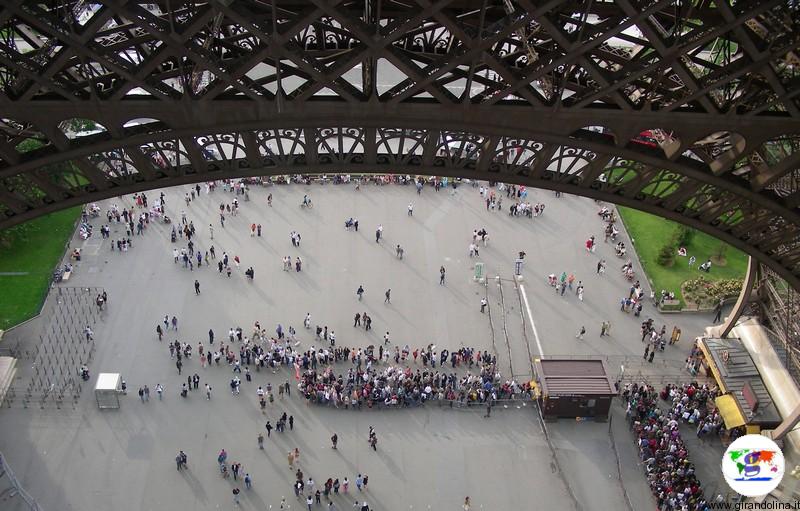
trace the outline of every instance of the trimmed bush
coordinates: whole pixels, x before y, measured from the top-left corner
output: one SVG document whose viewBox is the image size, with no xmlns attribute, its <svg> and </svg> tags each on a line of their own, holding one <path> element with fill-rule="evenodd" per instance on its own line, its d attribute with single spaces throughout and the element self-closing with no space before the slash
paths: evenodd
<svg viewBox="0 0 800 511">
<path fill-rule="evenodd" d="M 665 267 L 673 265 L 676 251 L 675 245 L 668 241 L 661 249 L 658 254 L 657 259 L 658 264 Z"/>
</svg>

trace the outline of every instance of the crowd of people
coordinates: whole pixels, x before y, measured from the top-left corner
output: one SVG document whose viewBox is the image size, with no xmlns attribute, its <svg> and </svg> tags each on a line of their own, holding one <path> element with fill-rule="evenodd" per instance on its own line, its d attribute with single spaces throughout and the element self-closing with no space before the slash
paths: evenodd
<svg viewBox="0 0 800 511">
<path fill-rule="evenodd" d="M 256 321 L 249 336 L 241 327 L 232 327 L 219 337 L 209 328 L 207 342 L 173 340 L 166 344 L 181 381 L 175 392 L 186 398 L 204 388 L 206 400 L 212 400 L 212 387 L 202 379 L 208 366 L 229 370 L 231 396 L 254 392 L 262 413 L 273 402 L 289 397 L 293 386 L 308 403 L 351 409 L 420 406 L 431 400 L 456 405 L 488 406 L 489 412 L 496 400 L 532 398 L 534 390 L 533 382 L 521 382 L 502 376 L 494 354 L 465 346 L 452 352 L 432 345 L 415 349 L 390 342 L 388 330 L 381 345 L 362 348 L 336 346 L 334 331 L 319 325 L 313 330 L 309 313 L 303 323 L 321 344 L 299 347 L 294 328 L 277 325 L 274 335 Z M 698 436 L 716 433 L 722 423 L 718 415 L 704 408 L 713 391 L 702 386 L 666 387 L 664 396 L 672 405 L 666 413 L 658 407 L 658 395 L 651 387 L 630 385 L 624 393 L 632 428 L 636 433 L 651 488 L 661 509 L 702 509 L 703 495 L 676 425 L 683 422 L 698 425 Z M 186 247 L 173 249 L 174 264 L 193 270 L 214 260 L 220 273 L 239 269 L 240 259 L 223 252 L 218 262 L 213 244 L 200 251 L 198 237 L 214 238 L 214 227 L 210 224 L 200 235 L 184 210 L 172 229 L 172 243 L 179 239 Z M 508 215 L 532 218 L 542 215 L 546 204 L 529 202 L 526 187 L 500 184 L 496 187 L 474 185 L 488 209 L 502 211 L 502 191 L 511 202 Z M 133 196 L 141 212 L 113 207 L 107 213 L 108 221 L 124 224 L 128 236 L 142 234 L 152 218 L 164 218 L 164 194 L 149 211 L 145 193 Z M 348 493 L 349 479 L 331 477 L 319 486 L 298 467 L 293 488 L 296 497 L 311 508 L 325 497 L 333 510 L 331 496 Z M 219 226 L 225 227 L 226 214 L 237 216 L 242 194 L 249 201 L 247 185 L 237 181 L 222 182 L 222 189 L 236 194 L 231 200 L 219 201 Z M 629 262 L 621 270 L 632 282 L 628 297 L 622 300 L 620 309 L 640 315 L 644 290 L 633 277 L 633 265 Z M 569 289 L 583 302 L 585 286 L 574 274 L 565 272 L 549 275 L 549 282 L 561 296 Z M 479 245 L 488 246 L 488 233 L 484 227 L 473 231 L 468 256 L 479 257 Z M 255 372 L 287 373 L 284 383 L 274 385 L 253 383 Z M 222 476 L 238 479 L 243 470 L 239 463 L 227 465 L 227 453 L 219 463 Z M 177 337 L 177 319 L 174 315 L 155 327 L 160 341 L 172 329 Z M 283 270 L 301 272 L 302 260 L 287 255 L 282 257 Z M 648 348 L 663 347 L 664 329 L 653 339 L 654 328 L 648 324 Z M 355 315 L 354 326 L 371 330 L 372 318 L 365 313 Z M 276 423 L 278 431 L 293 429 L 293 418 L 285 413 Z M 187 210 L 201 195 L 199 184 L 184 196 Z M 248 222 L 244 230 L 253 238 L 262 236 L 262 224 Z M 181 375 L 188 360 L 199 360 L 200 369 Z M 288 235 L 294 249 L 301 246 L 301 235 L 293 229 Z M 187 455 L 182 451 L 176 459 L 178 470 L 187 468 Z M 290 469 L 299 461 L 299 450 L 295 449 L 288 454 Z M 143 403 L 149 401 L 150 388 L 144 384 L 138 394 Z M 615 241 L 618 231 L 609 222 L 605 239 Z M 360 474 L 354 479 L 359 490 L 367 488 L 367 477 Z M 358 220 L 351 217 L 345 221 L 345 229 L 358 231 Z M 596 241 L 593 235 L 586 242 L 587 253 L 595 253 Z M 377 436 L 372 429 L 367 443 L 377 451 Z M 617 256 L 625 257 L 625 245 L 621 241 L 616 245 Z M 601 337 L 610 333 L 610 322 L 602 322 Z M 376 243 L 383 241 L 383 225 L 376 228 Z M 605 272 L 605 259 L 597 262 L 597 275 Z M 249 472 L 242 476 L 248 490 L 253 483 Z M 206 194 L 213 192 L 219 183 L 206 183 Z M 164 390 L 160 382 L 154 388 L 160 401 Z M 445 267 L 441 267 L 439 284 L 445 285 Z M 251 265 L 244 274 L 252 280 L 255 273 Z M 404 249 L 397 243 L 396 254 L 402 260 Z M 233 488 L 234 501 L 239 504 L 239 488 Z M 356 509 L 369 509 L 366 503 L 356 501 Z M 408 216 L 413 216 L 413 203 L 407 204 Z M 606 210 L 604 221 L 612 220 L 614 215 Z M 385 292 L 385 303 L 390 304 L 390 289 Z M 433 183 L 438 191 L 447 181 Z M 195 293 L 200 294 L 199 282 L 195 279 Z M 273 429 L 267 420 L 267 438 Z M 108 228 L 102 228 L 103 238 L 108 237 Z M 365 293 L 359 285 L 358 300 Z M 123 239 L 119 248 L 131 245 Z M 482 300 L 481 313 L 489 304 Z M 263 437 L 259 434 L 259 447 L 263 447 Z M 312 201 L 303 200 L 308 209 Z M 422 186 L 416 181 L 418 194 Z"/>
<path fill-rule="evenodd" d="M 313 368 L 303 371 L 299 388 L 309 402 L 359 410 L 365 405 L 369 408 L 375 406 L 404 407 L 421 405 L 430 400 L 458 403 L 462 405 L 479 404 L 491 405 L 499 399 L 531 397 L 531 388 L 528 382 L 520 384 L 514 380 L 504 379 L 497 368 L 495 356 L 468 348 L 463 348 L 457 352 L 449 353 L 444 349 L 440 356 L 440 367 L 444 368 L 450 358 L 451 371 L 435 371 L 433 366 L 428 370 L 413 369 L 409 366 L 394 365 L 371 367 L 372 354 L 366 353 L 368 361 L 366 367 L 362 368 L 360 363 L 337 375 L 331 365 L 319 370 Z M 432 361 L 436 358 L 430 345 L 424 354 Z M 468 371 L 459 377 L 455 369 L 463 365 Z"/>
<path fill-rule="evenodd" d="M 145 211 L 138 214 L 131 208 L 121 208 L 113 202 L 106 211 L 107 223 L 100 226 L 101 239 L 110 239 L 110 251 L 126 252 L 133 247 L 132 236 L 142 236 L 150 224 L 151 220 L 161 215 L 162 208 L 160 204 L 153 206 L 151 211 Z M 134 202 L 140 207 L 146 207 L 147 203 L 146 195 L 142 193 L 135 196 Z M 124 229 L 125 234 L 119 233 L 118 238 L 111 240 L 113 223 L 120 226 Z M 88 210 L 92 215 L 99 215 L 99 206 L 92 204 Z"/>
<path fill-rule="evenodd" d="M 622 395 L 630 428 L 636 436 L 641 463 L 645 470 L 647 479 L 660 510 L 665 511 L 681 510 L 704 511 L 708 506 L 695 471 L 695 466 L 690 462 L 688 450 L 681 436 L 680 424 L 698 425 L 698 436 L 707 429 L 704 425 L 719 420 L 709 409 L 717 392 L 715 388 L 695 383 L 681 385 L 668 385 L 658 393 L 651 385 L 630 383 L 624 386 Z M 664 409 L 660 404 L 659 400 L 664 401 Z"/>
<path fill-rule="evenodd" d="M 530 383 L 504 379 L 497 368 L 497 357 L 488 352 L 465 347 L 453 352 L 444 349 L 438 352 L 433 344 L 412 351 L 408 345 L 391 348 L 387 332 L 384 345 L 361 348 L 313 346 L 304 351 L 295 350 L 295 330 L 289 326 L 288 337 L 280 324 L 276 329 L 276 336 L 270 336 L 257 322 L 249 339 L 240 327 L 229 329 L 228 344 L 218 339 L 216 348 L 212 348 L 216 337 L 213 329 L 209 329 L 209 348 L 199 341 L 196 345 L 178 340 L 168 343 L 170 358 L 174 359 L 178 375 L 182 374 L 185 362 L 197 354 L 202 368 L 223 366 L 244 377 L 246 382 L 252 381 L 251 367 L 257 372 L 270 369 L 274 375 L 281 366 L 294 372 L 300 390 L 309 401 L 337 406 L 360 408 L 363 404 L 370 408 L 375 404 L 410 406 L 422 404 L 429 400 L 447 400 L 465 404 L 491 403 L 499 399 L 530 397 Z M 187 397 L 187 391 L 199 389 L 200 378 L 197 373 L 187 377 L 187 383 L 182 385 L 180 395 Z M 159 341 L 170 326 L 177 331 L 177 317 L 172 324 L 167 316 L 163 322 L 155 327 Z M 268 384 L 266 391 L 257 393 L 262 410 L 267 402 L 274 402 L 272 386 Z M 348 362 L 352 367 L 344 374 L 334 375 L 333 365 Z M 233 376 L 230 383 L 232 395 L 240 394 L 241 378 Z M 291 393 L 288 379 L 279 389 L 279 397 Z M 420 362 L 422 369 L 412 370 L 412 360 L 415 367 Z M 466 374 L 458 376 L 456 371 L 466 370 Z M 443 370 L 449 365 L 452 372 Z M 442 370 L 435 371 L 437 363 Z"/>
</svg>

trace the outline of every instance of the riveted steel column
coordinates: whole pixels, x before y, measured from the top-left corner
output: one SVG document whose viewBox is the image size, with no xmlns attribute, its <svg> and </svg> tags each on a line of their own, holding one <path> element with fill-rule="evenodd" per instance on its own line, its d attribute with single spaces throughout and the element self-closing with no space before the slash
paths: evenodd
<svg viewBox="0 0 800 511">
<path fill-rule="evenodd" d="M 758 280 L 759 268 L 759 263 L 755 262 L 752 257 L 749 257 L 747 269 L 740 294 L 730 313 L 726 318 L 722 325 L 717 328 L 718 337 L 722 338 L 726 337 L 734 327 L 750 300 L 751 294 Z"/>
</svg>

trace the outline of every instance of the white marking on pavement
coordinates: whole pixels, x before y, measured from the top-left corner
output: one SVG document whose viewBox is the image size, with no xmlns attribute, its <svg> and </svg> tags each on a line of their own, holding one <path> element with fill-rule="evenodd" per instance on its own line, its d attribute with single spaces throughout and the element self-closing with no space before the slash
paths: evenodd
<svg viewBox="0 0 800 511">
<path fill-rule="evenodd" d="M 532 315 L 524 285 L 520 284 L 520 289 L 525 306 L 528 317 L 529 322 L 533 332 L 538 349 L 539 357 L 544 355 L 542 347 L 534 321 Z"/>
</svg>

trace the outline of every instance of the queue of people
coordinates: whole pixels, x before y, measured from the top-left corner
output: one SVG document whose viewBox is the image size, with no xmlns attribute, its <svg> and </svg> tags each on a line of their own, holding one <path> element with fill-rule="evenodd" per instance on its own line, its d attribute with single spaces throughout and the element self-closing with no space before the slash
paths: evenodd
<svg viewBox="0 0 800 511">
<path fill-rule="evenodd" d="M 716 389 L 694 383 L 681 386 L 668 385 L 659 393 L 651 385 L 630 383 L 625 386 L 622 395 L 630 428 L 636 436 L 641 464 L 645 469 L 647 480 L 657 502 L 659 510 L 666 511 L 680 510 L 703 511 L 708 507 L 694 466 L 689 459 L 688 450 L 681 437 L 680 424 L 696 424 L 708 415 L 708 406 L 716 394 Z M 663 400 L 668 408 L 662 409 L 658 400 Z"/>
<path fill-rule="evenodd" d="M 489 364 L 481 368 L 480 374 L 469 373 L 460 377 L 455 373 L 414 370 L 410 367 L 394 366 L 378 369 L 357 370 L 351 367 L 346 373 L 337 375 L 331 366 L 321 371 L 309 370 L 302 373 L 300 390 L 309 402 L 348 409 L 360 409 L 364 406 L 408 407 L 422 405 L 429 401 L 449 401 L 452 407 L 454 403 L 465 405 L 491 404 L 500 399 L 531 398 L 530 383 L 520 384 L 513 380 L 503 380 L 499 372 L 494 372 L 494 364 Z"/>
</svg>

